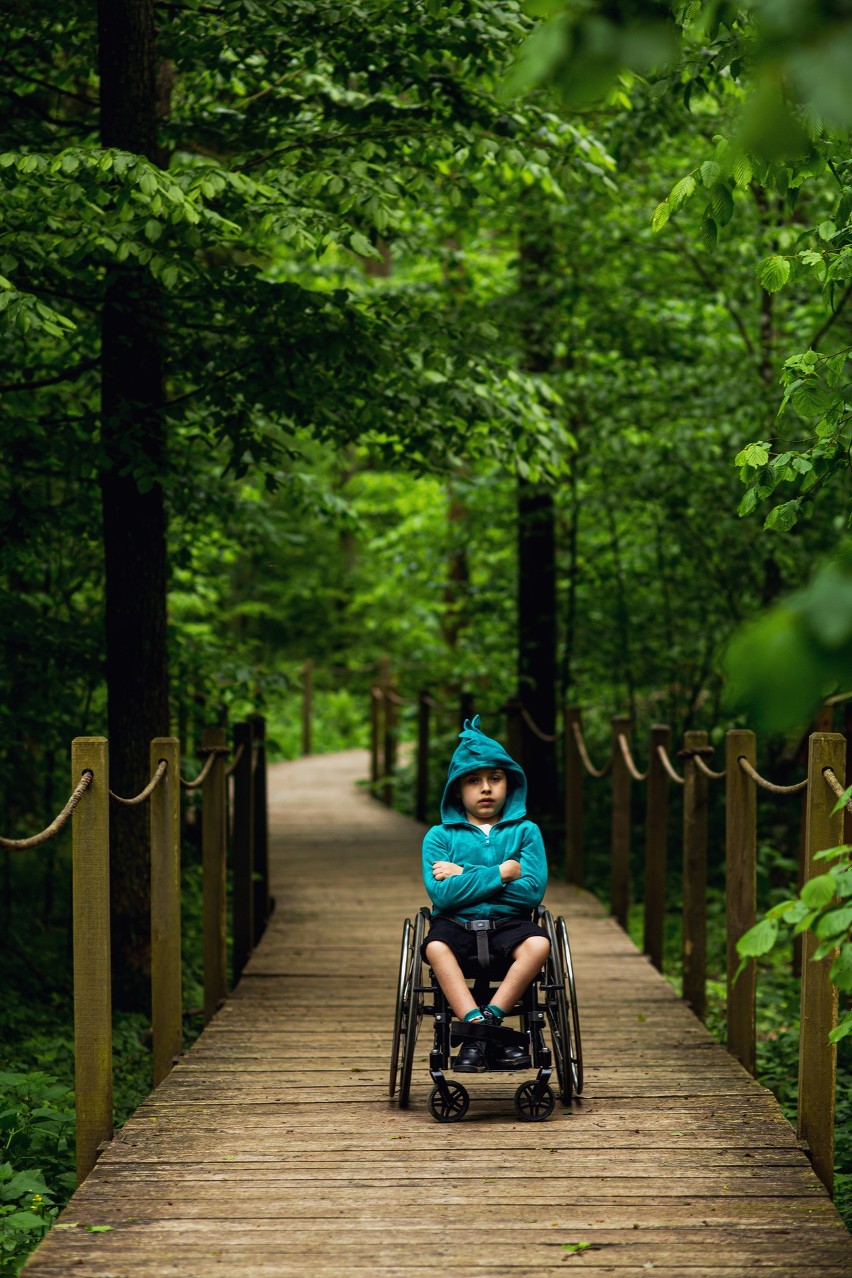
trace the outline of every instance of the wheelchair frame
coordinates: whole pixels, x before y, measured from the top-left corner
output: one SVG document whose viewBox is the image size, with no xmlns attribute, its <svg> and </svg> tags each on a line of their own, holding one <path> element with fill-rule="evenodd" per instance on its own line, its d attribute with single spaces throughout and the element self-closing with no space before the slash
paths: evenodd
<svg viewBox="0 0 852 1278">
<path fill-rule="evenodd" d="M 514 1095 L 515 1111 L 523 1121 L 542 1121 L 551 1115 L 556 1103 L 550 1080 L 555 1063 L 560 1097 L 566 1106 L 583 1091 L 583 1061 L 573 966 L 565 918 L 555 918 L 547 908 L 537 907 L 536 918 L 550 942 L 550 951 L 545 965 L 510 1015 L 519 1015 L 530 1050 L 531 1067 L 539 1070 L 534 1080 L 520 1084 Z M 398 1106 L 408 1109 L 416 1042 L 424 1014 L 431 1013 L 434 1021 L 434 1038 L 428 1066 L 433 1085 L 428 1104 L 433 1117 L 440 1122 L 460 1121 L 468 1110 L 470 1098 L 466 1088 L 443 1074 L 449 1068 L 451 1048 L 462 1036 L 444 995 L 430 970 L 430 983 L 424 983 L 421 950 L 431 912 L 422 906 L 413 922 L 406 917 L 403 927 L 389 1079 L 390 1098 L 398 1091 Z M 491 978 L 487 969 L 474 976 L 474 998 L 481 1005 L 491 1000 Z M 489 1037 L 488 1028 L 477 1025 L 468 1029 L 469 1037 Z M 547 1024 L 550 1049 L 542 1031 Z"/>
</svg>

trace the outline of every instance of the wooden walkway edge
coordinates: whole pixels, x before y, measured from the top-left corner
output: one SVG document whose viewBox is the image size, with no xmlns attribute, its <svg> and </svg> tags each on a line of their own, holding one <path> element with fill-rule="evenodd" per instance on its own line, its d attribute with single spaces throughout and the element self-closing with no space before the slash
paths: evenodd
<svg viewBox="0 0 852 1278">
<path fill-rule="evenodd" d="M 498 1275 L 525 1278 L 580 1271 L 589 1278 L 651 1273 L 660 1278 L 740 1278 L 753 1269 L 776 1278 L 816 1271 L 821 1278 L 851 1278 L 852 1240 L 774 1100 L 721 1048 L 591 896 L 556 883 L 546 902 L 567 918 L 575 962 L 586 1066 L 583 1101 L 542 1124 L 519 1123 L 512 1108 L 516 1075 L 466 1077 L 472 1106 L 461 1124 L 438 1125 L 427 1111 L 429 1021 L 420 1035 L 410 1111 L 400 1112 L 387 1096 L 387 1073 L 402 920 L 425 902 L 419 871 L 422 827 L 369 799 L 355 784 L 367 772 L 367 755 L 359 751 L 277 765 L 270 770 L 271 870 L 276 912 L 236 991 L 188 1053 L 121 1130 L 25 1268 L 26 1278 L 149 1278 L 154 1275 L 308 1278 Z"/>
</svg>

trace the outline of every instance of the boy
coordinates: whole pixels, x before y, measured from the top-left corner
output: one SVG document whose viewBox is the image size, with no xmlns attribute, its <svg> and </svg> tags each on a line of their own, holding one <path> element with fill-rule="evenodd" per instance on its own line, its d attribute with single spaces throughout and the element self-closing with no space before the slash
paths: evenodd
<svg viewBox="0 0 852 1278">
<path fill-rule="evenodd" d="M 531 918 L 531 911 L 541 903 L 547 882 L 547 861 L 539 826 L 526 819 L 527 782 L 523 771 L 499 743 L 481 732 L 478 715 L 464 723 L 459 745 L 452 758 L 441 806 L 441 825 L 430 828 L 423 841 L 423 878 L 433 905 L 430 929 L 422 951 L 455 1015 L 465 1022 L 499 1025 L 542 967 L 549 953 L 549 941 Z M 512 960 L 507 973 L 486 1008 L 477 1007 L 459 963 L 481 953 L 479 937 L 486 935 L 493 955 Z M 466 1039 L 452 1067 L 461 1072 L 481 1072 L 491 1063 L 503 1067 L 529 1065 L 529 1057 L 522 1049 L 491 1041 Z M 482 927 L 467 927 L 475 921 L 482 921 Z"/>
</svg>

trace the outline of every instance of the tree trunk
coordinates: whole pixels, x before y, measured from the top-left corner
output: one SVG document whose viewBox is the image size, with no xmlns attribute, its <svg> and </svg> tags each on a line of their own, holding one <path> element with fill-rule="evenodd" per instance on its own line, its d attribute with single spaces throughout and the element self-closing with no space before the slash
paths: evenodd
<svg viewBox="0 0 852 1278">
<path fill-rule="evenodd" d="M 528 810 L 532 818 L 549 829 L 560 821 L 561 805 L 558 792 L 555 743 L 546 741 L 530 726 L 530 719 L 542 734 L 555 734 L 557 673 L 556 520 L 552 489 L 519 478 L 517 496 L 518 593 L 518 692 L 525 714 L 522 725 L 523 765 L 528 781 Z M 524 327 L 525 364 L 532 373 L 552 372 L 554 361 L 554 308 L 551 294 L 556 267 L 550 228 L 534 215 L 520 237 L 520 279 L 526 316 Z"/>
<path fill-rule="evenodd" d="M 120 266 L 107 276 L 103 308 L 101 357 L 102 401 L 101 443 L 104 458 L 101 483 L 105 556 L 105 620 L 111 789 L 127 797 L 138 792 L 147 781 L 149 739 L 169 732 L 166 614 L 166 513 L 161 479 L 165 468 L 164 402 L 160 319 L 155 288 L 148 276 Z M 157 63 L 153 0 L 100 0 L 98 12 L 102 144 L 157 158 Z M 115 1002 L 120 1008 L 146 1009 L 150 999 L 150 897 L 147 805 L 129 809 L 115 805 L 111 814 L 111 914 Z"/>
</svg>

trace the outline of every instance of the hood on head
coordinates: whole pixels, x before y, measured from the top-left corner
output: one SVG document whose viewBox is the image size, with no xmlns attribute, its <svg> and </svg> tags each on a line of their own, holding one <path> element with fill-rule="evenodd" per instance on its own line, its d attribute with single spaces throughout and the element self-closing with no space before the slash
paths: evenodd
<svg viewBox="0 0 852 1278">
<path fill-rule="evenodd" d="M 472 720 L 465 720 L 463 728 L 459 735 L 460 742 L 451 759 L 448 771 L 448 778 L 441 804 L 441 818 L 443 823 L 467 822 L 467 816 L 456 790 L 456 784 L 463 775 L 480 768 L 498 767 L 506 771 L 508 783 L 506 802 L 497 820 L 522 818 L 526 812 L 527 781 L 524 772 L 499 742 L 485 735 L 480 726 L 480 718 L 477 714 Z"/>
</svg>

